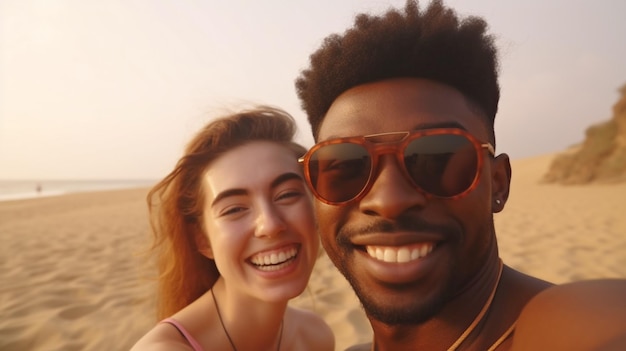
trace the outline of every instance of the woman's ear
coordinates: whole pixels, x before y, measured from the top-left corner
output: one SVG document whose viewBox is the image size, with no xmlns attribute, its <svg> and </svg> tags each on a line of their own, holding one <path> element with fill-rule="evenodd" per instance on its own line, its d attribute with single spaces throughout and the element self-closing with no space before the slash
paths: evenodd
<svg viewBox="0 0 626 351">
<path fill-rule="evenodd" d="M 205 233 L 202 232 L 196 235 L 196 244 L 198 248 L 198 250 L 201 254 L 210 259 L 214 259 L 213 252 L 207 236 Z"/>
<path fill-rule="evenodd" d="M 502 211 L 508 199 L 509 195 L 512 172 L 509 158 L 507 154 L 499 154 L 492 162 L 492 213 L 498 213 Z"/>
</svg>

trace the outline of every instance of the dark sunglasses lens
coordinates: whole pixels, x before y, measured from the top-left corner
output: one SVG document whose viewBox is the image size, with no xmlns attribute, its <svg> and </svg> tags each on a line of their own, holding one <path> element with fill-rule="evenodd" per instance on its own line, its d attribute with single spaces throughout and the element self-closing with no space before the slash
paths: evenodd
<svg viewBox="0 0 626 351">
<path fill-rule="evenodd" d="M 425 191 L 437 196 L 448 197 L 457 195 L 468 189 L 472 184 L 477 174 L 478 156 L 473 144 L 469 139 L 461 135 L 447 134 L 420 137 L 412 141 L 406 148 L 404 154 L 404 159 L 407 171 L 415 183 Z"/>
<path fill-rule="evenodd" d="M 311 156 L 308 164 L 311 184 L 317 194 L 324 199 L 333 203 L 338 203 L 350 200 L 359 194 L 366 185 L 370 175 L 371 167 L 371 158 L 364 147 L 356 144 L 345 143 L 343 144 L 333 144 L 322 147 L 314 152 Z"/>
</svg>

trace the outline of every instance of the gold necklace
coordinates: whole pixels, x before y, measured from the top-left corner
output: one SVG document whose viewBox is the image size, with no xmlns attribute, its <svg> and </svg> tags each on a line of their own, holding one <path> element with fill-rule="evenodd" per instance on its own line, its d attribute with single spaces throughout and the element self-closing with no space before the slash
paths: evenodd
<svg viewBox="0 0 626 351">
<path fill-rule="evenodd" d="M 514 321 L 510 327 L 505 332 L 487 351 L 493 351 L 503 342 L 511 335 L 515 327 L 517 321 Z"/>
<path fill-rule="evenodd" d="M 448 348 L 448 351 L 454 351 L 460 346 L 476 327 L 489 309 L 492 303 L 496 293 L 501 277 L 503 269 L 503 263 L 500 258 L 499 270 L 497 279 L 493 289 L 488 299 L 482 309 L 470 325 L 455 342 L 453 345 Z M 496 347 L 505 339 L 500 338 L 503 340 L 498 340 Z M 506 334 L 510 334 L 513 326 L 505 333 Z"/>
<path fill-rule="evenodd" d="M 237 351 L 237 349 L 233 341 L 226 328 L 224 323 L 214 294 L 213 289 L 210 289 L 212 297 L 218 316 L 221 325 L 230 343 L 233 350 Z M 277 351 L 280 351 L 280 348 L 282 340 L 283 330 L 284 320 L 281 320 L 281 325 L 279 334 L 279 338 L 277 347 Z"/>
<path fill-rule="evenodd" d="M 499 270 L 497 279 L 493 289 L 488 299 L 483 307 L 479 313 L 468 327 L 447 351 L 454 351 L 460 346 L 476 327 L 482 319 L 489 309 L 492 303 L 496 293 L 501 277 L 503 269 L 503 263 L 500 259 L 499 266 Z M 514 322 L 505 333 L 486 351 L 494 351 L 513 331 L 516 323 Z M 376 350 L 374 344 L 372 344 L 372 350 Z"/>
</svg>

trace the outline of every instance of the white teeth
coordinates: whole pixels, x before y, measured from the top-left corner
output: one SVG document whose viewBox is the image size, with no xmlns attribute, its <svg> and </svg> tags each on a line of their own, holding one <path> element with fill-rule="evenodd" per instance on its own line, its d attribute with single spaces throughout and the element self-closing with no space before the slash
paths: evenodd
<svg viewBox="0 0 626 351">
<path fill-rule="evenodd" d="M 383 261 L 390 262 L 397 261 L 397 250 L 394 250 L 390 248 L 385 248 L 384 251 Z"/>
<path fill-rule="evenodd" d="M 415 260 L 421 257 L 422 256 L 419 250 L 411 250 L 410 258 L 411 260 Z"/>
<path fill-rule="evenodd" d="M 397 253 L 397 261 L 400 262 L 406 262 L 410 261 L 411 258 L 409 249 L 404 247 L 403 247 L 399 249 Z"/>
<path fill-rule="evenodd" d="M 397 247 L 366 246 L 366 250 L 369 256 L 378 260 L 390 263 L 403 263 L 412 261 L 426 256 L 433 250 L 434 244 L 432 243 L 422 243 L 424 244 Z"/>
<path fill-rule="evenodd" d="M 290 260 L 296 256 L 298 252 L 297 248 L 291 247 L 283 251 L 270 253 L 272 254 L 262 253 L 258 254 L 250 258 L 250 262 L 256 266 L 265 270 L 273 270 L 280 269 L 282 265 Z"/>
</svg>

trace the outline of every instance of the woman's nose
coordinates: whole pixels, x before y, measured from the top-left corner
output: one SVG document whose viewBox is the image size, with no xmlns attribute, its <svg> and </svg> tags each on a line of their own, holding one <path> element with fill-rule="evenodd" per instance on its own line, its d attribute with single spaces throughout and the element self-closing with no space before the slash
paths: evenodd
<svg viewBox="0 0 626 351">
<path fill-rule="evenodd" d="M 255 236 L 260 237 L 271 237 L 275 236 L 286 229 L 285 222 L 281 213 L 273 204 L 265 204 L 260 207 L 256 220 Z"/>
</svg>

